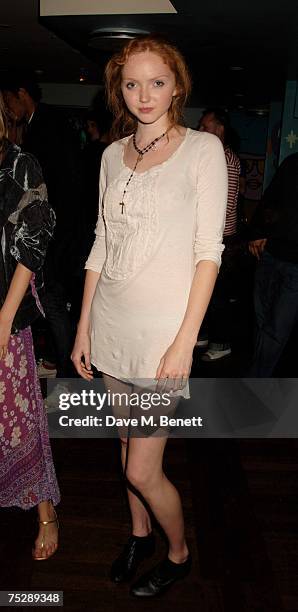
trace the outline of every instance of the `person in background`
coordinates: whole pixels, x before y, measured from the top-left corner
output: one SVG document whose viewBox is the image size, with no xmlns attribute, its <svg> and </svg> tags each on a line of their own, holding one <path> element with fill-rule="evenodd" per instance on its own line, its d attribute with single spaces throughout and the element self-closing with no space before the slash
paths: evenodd
<svg viewBox="0 0 298 612">
<path fill-rule="evenodd" d="M 17 123 L 23 124 L 24 128 L 22 148 L 36 157 L 40 164 L 47 185 L 50 201 L 56 215 L 55 235 L 48 251 L 44 269 L 46 291 L 42 299 L 43 306 L 50 331 L 50 344 L 47 357 L 39 367 L 39 376 L 48 376 L 67 377 L 73 375 L 73 369 L 69 358 L 73 335 L 70 317 L 67 310 L 68 292 L 72 274 L 76 269 L 80 241 L 78 241 L 79 223 L 78 198 L 78 159 L 70 132 L 51 107 L 41 102 L 41 89 L 32 75 L 25 73 L 12 75 L 2 83 L 3 96 L 10 114 Z"/>
<path fill-rule="evenodd" d="M 255 377 L 271 377 L 298 320 L 298 166 L 298 152 L 287 157 L 278 168 L 272 181 L 264 193 L 259 205 L 256 210 L 250 226 L 250 235 L 249 250 L 258 260 L 255 279 L 254 302 L 255 306 L 256 328 L 253 359 L 249 375 Z"/>
<path fill-rule="evenodd" d="M 56 551 L 58 543 L 58 521 L 54 506 L 61 500 L 53 464 L 46 419 L 37 373 L 30 325 L 42 310 L 40 300 L 43 285 L 42 268 L 48 243 L 53 234 L 55 217 L 47 199 L 47 192 L 39 164 L 33 156 L 21 152 L 20 148 L 7 140 L 6 116 L 3 101 L 0 95 L 0 237 L 1 241 L 0 256 L 0 506 L 27 509 L 37 506 L 39 519 L 39 531 L 32 554 L 35 560 L 46 560 Z"/>
<path fill-rule="evenodd" d="M 99 186 L 99 177 L 102 154 L 109 143 L 109 132 L 111 125 L 111 118 L 109 113 L 102 104 L 102 106 L 89 110 L 86 116 L 86 125 L 85 129 L 87 136 L 87 143 L 82 154 L 82 182 L 84 205 L 84 214 L 86 233 L 86 257 L 90 251 L 94 238 L 94 230 L 96 225 L 98 214 Z"/>
<path fill-rule="evenodd" d="M 234 133 L 231 129 L 229 117 L 226 111 L 216 108 L 208 108 L 203 113 L 198 126 L 199 131 L 206 132 L 216 135 L 222 142 L 224 149 L 228 173 L 228 189 L 227 208 L 223 242 L 225 246 L 222 259 L 222 263 L 212 297 L 197 345 L 201 347 L 208 347 L 206 352 L 202 356 L 202 360 L 210 362 L 223 358 L 231 353 L 231 326 L 230 299 L 234 298 L 237 290 L 238 260 L 239 247 L 238 226 L 238 203 L 240 168 L 240 161 L 233 149 L 233 143 Z"/>
</svg>

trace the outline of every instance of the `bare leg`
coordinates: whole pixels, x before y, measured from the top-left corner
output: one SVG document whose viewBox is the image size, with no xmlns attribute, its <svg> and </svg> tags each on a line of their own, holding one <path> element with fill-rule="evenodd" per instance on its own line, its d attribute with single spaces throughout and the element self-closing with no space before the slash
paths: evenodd
<svg viewBox="0 0 298 612">
<path fill-rule="evenodd" d="M 138 536 L 145 536 L 149 534 L 152 530 L 151 521 L 149 514 L 139 497 L 132 492 L 128 486 L 127 488 L 127 492 L 129 504 L 132 520 L 132 534 Z M 126 462 L 127 446 L 127 441 L 122 439 L 121 440 L 121 457 L 123 469 L 124 472 Z"/>
<path fill-rule="evenodd" d="M 127 486 L 127 492 L 132 522 L 132 534 L 138 536 L 147 536 L 152 530 L 151 522 L 149 514 L 144 505 L 137 495 L 135 495 Z M 103 373 L 103 376 L 105 387 L 114 393 L 127 393 L 129 396 L 132 391 L 132 386 Z M 121 457 L 123 472 L 125 471 L 127 452 L 127 437 L 121 437 Z M 114 405 L 113 410 L 116 416 L 127 416 L 125 407 Z"/>
<path fill-rule="evenodd" d="M 58 526 L 55 520 L 56 516 L 51 500 L 38 503 L 38 513 L 39 521 L 55 521 L 45 525 L 39 524 L 39 532 L 35 542 L 35 546 L 33 552 L 33 558 L 47 558 L 55 552 L 58 546 Z"/>
<path fill-rule="evenodd" d="M 183 563 L 187 558 L 189 553 L 184 534 L 184 523 L 182 507 L 179 493 L 163 472 L 162 466 L 164 449 L 166 444 L 167 438 L 163 437 L 152 437 L 148 438 L 131 438 L 130 443 L 127 470 L 127 478 L 135 488 L 139 491 L 150 506 L 156 518 L 164 530 L 169 540 L 169 551 L 168 555 L 170 560 L 177 563 Z"/>
<path fill-rule="evenodd" d="M 148 503 L 158 521 L 167 535 L 169 543 L 169 551 L 168 555 L 171 561 L 182 564 L 187 558 L 189 553 L 184 534 L 184 522 L 181 501 L 178 491 L 166 476 L 162 467 L 164 450 L 167 442 L 167 438 L 164 434 L 163 437 L 135 438 L 130 438 L 129 443 L 128 458 L 127 453 L 126 439 L 122 438 L 122 465 L 124 470 L 127 458 L 126 474 L 127 479 Z M 133 534 L 141 536 L 146 535 L 151 531 L 150 517 L 145 507 L 139 498 L 128 488 L 128 497 L 132 518 Z M 120 393 L 131 393 L 133 387 L 104 374 L 105 386 L 113 392 Z M 125 408 L 118 406 L 114 406 L 115 414 L 126 416 L 124 412 Z M 169 407 L 168 412 L 174 411 L 178 400 L 173 400 L 173 406 Z"/>
</svg>

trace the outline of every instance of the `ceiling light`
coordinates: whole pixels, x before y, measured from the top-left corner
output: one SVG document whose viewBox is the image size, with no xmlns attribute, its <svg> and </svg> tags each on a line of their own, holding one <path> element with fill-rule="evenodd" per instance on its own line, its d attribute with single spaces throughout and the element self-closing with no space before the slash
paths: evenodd
<svg viewBox="0 0 298 612">
<path fill-rule="evenodd" d="M 240 71 L 244 69 L 244 67 L 240 66 L 231 66 L 228 68 L 232 71 Z"/>
<path fill-rule="evenodd" d="M 269 107 L 264 106 L 264 107 L 259 106 L 257 107 L 252 107 L 248 108 L 249 113 L 260 116 L 265 116 L 269 114 Z"/>
<path fill-rule="evenodd" d="M 119 28 L 115 29 L 109 28 L 98 28 L 100 29 L 93 30 L 90 34 L 90 38 L 87 46 L 97 49 L 101 49 L 108 41 L 114 44 L 120 44 L 126 40 L 135 38 L 138 36 L 149 34 L 148 30 L 133 28 Z"/>
</svg>

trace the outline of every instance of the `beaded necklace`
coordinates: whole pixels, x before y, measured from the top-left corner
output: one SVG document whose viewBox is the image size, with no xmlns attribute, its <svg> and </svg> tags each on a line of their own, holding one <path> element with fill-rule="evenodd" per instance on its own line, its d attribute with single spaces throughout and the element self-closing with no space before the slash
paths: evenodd
<svg viewBox="0 0 298 612">
<path fill-rule="evenodd" d="M 125 205 L 124 202 L 124 198 L 127 191 L 128 186 L 134 174 L 138 164 L 142 159 L 144 154 L 153 148 L 154 148 L 155 144 L 165 136 L 169 130 L 169 127 L 165 132 L 158 137 L 155 138 L 152 142 L 147 145 L 142 149 L 139 148 L 136 143 L 136 133 L 134 132 L 132 137 L 133 145 L 138 155 L 136 162 L 128 179 L 124 188 L 122 200 L 118 205 L 122 207 L 121 212 L 123 215 L 123 209 Z"/>
</svg>

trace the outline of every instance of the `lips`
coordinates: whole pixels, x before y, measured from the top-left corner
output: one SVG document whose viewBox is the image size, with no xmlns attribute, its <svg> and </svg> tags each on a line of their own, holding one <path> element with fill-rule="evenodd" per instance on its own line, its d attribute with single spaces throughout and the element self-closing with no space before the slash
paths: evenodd
<svg viewBox="0 0 298 612">
<path fill-rule="evenodd" d="M 139 109 L 141 111 L 139 112 L 145 113 L 149 113 L 154 109 L 150 107 L 143 107 Z"/>
</svg>

